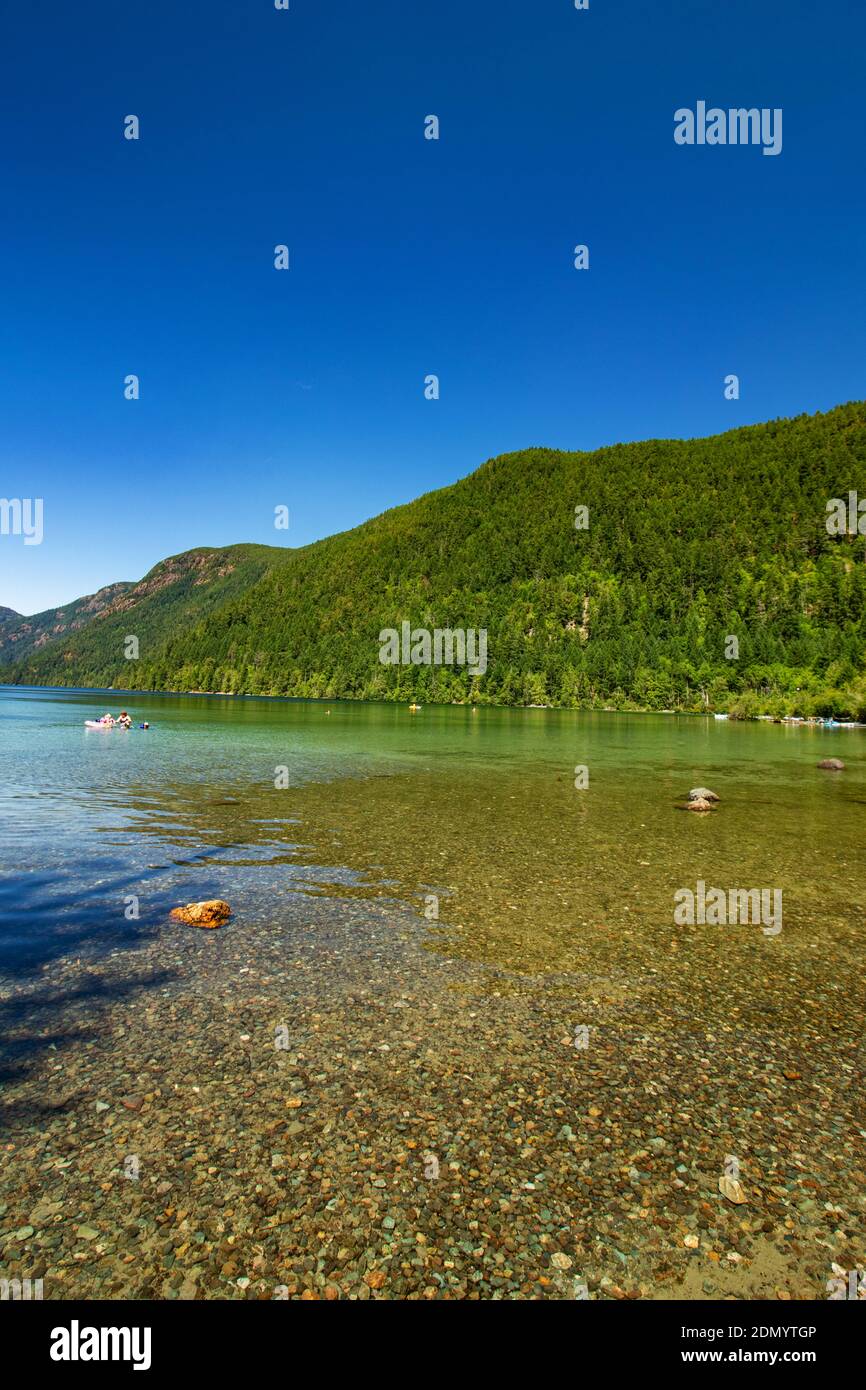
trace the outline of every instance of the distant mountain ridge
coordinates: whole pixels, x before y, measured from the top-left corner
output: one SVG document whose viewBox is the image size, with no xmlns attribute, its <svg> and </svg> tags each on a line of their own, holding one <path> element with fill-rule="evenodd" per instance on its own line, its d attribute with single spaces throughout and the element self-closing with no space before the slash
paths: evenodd
<svg viewBox="0 0 866 1390">
<path fill-rule="evenodd" d="M 6 625 L 0 625 L 0 671 L 13 662 L 17 668 L 30 661 L 35 683 L 41 683 L 39 656 L 48 647 L 47 664 L 52 667 L 59 658 L 67 669 L 113 649 L 123 659 L 124 639 L 130 631 L 154 645 L 163 642 L 183 623 L 200 621 L 212 608 L 259 580 L 270 562 L 288 553 L 279 547 L 240 544 L 222 548 L 200 548 L 160 561 L 140 582 L 120 581 L 62 607 L 25 618 L 18 614 Z"/>
<path fill-rule="evenodd" d="M 192 551 L 161 562 L 137 585 L 120 584 L 96 612 L 70 604 L 59 632 L 45 621 L 28 647 L 7 626 L 0 629 L 0 678 L 6 682 L 323 697 L 635 708 L 866 716 L 866 560 L 862 535 L 830 535 L 826 525 L 828 501 L 866 492 L 866 402 L 854 402 L 824 413 L 744 427 L 708 439 L 647 441 L 580 453 L 532 448 L 490 460 L 468 477 L 340 534 L 295 550 L 258 546 Z M 406 621 L 415 629 L 485 629 L 490 661 L 483 675 L 450 665 L 381 665 L 378 634 Z M 124 660 L 123 639 L 132 632 L 139 639 L 139 660 Z M 576 526 L 577 508 L 586 508 L 587 527 Z"/>
<path fill-rule="evenodd" d="M 50 609 L 27 618 L 9 609 L 0 609 L 0 663 L 22 661 L 51 641 L 78 630 L 107 609 L 116 598 L 133 587 L 131 583 L 119 582 L 105 587 L 96 593 L 74 601 L 57 609 Z"/>
<path fill-rule="evenodd" d="M 0 606 L 0 664 L 2 664 L 4 659 L 2 652 L 2 643 L 4 635 L 26 621 L 22 615 L 11 608 Z"/>
</svg>

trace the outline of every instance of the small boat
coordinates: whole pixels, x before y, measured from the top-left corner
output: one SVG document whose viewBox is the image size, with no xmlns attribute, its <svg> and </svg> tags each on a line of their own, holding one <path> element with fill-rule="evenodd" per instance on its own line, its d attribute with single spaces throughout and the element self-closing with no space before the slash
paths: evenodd
<svg viewBox="0 0 866 1390">
<path fill-rule="evenodd" d="M 140 730 L 148 730 L 150 726 L 148 722 L 141 722 L 136 726 L 135 724 L 125 725 L 117 721 L 111 724 L 106 723 L 100 720 L 84 720 L 85 727 L 95 729 L 132 729 L 137 727 Z"/>
<path fill-rule="evenodd" d="M 714 713 L 714 719 L 721 721 L 728 719 L 728 713 Z"/>
</svg>

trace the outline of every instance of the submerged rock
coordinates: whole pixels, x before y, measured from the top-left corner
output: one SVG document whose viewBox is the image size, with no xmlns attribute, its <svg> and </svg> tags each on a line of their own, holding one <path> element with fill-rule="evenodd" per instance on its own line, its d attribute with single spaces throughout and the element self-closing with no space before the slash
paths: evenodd
<svg viewBox="0 0 866 1390">
<path fill-rule="evenodd" d="M 842 760 L 835 758 L 830 758 L 820 761 L 817 765 L 819 769 L 840 771 L 845 769 L 845 765 Z"/>
<path fill-rule="evenodd" d="M 747 1203 L 748 1198 L 739 1180 L 726 1175 L 719 1178 L 718 1188 L 721 1194 L 729 1201 L 736 1205 Z"/>
<path fill-rule="evenodd" d="M 719 796 L 710 789 L 703 787 L 700 787 L 689 790 L 689 801 L 703 800 L 709 802 L 716 802 L 720 800 Z"/>
<path fill-rule="evenodd" d="M 187 924 L 209 928 L 213 928 L 222 924 L 231 914 L 230 906 L 224 900 L 209 900 L 197 903 L 190 903 L 183 907 L 174 908 L 171 912 L 172 917 Z"/>
</svg>

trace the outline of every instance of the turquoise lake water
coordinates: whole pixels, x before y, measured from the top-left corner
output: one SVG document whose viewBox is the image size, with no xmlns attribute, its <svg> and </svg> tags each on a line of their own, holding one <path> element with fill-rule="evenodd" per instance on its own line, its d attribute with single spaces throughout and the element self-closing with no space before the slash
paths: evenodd
<svg viewBox="0 0 866 1390">
<path fill-rule="evenodd" d="M 0 903 L 3 909 L 2 964 L 26 970 L 61 950 L 102 948 L 162 928 L 171 905 L 218 895 L 252 915 L 280 913 L 281 904 L 307 897 L 391 899 L 414 910 L 429 928 L 429 946 L 523 973 L 580 969 L 625 929 L 669 927 L 676 889 L 703 881 L 723 887 L 779 887 L 784 893 L 786 931 L 806 935 L 859 931 L 866 907 L 866 739 L 864 732 L 727 722 L 675 716 L 429 707 L 414 714 L 403 706 L 103 693 L 9 688 L 0 691 L 0 745 L 3 751 Z M 83 721 L 125 706 L 149 731 L 88 731 Z M 712 816 L 688 815 L 680 806 L 693 785 L 710 785 L 722 799 Z M 828 755 L 845 759 L 844 774 L 821 773 L 815 764 Z M 588 768 L 588 787 L 575 789 L 576 766 Z M 128 918 L 130 895 L 138 898 L 138 919 Z"/>
<path fill-rule="evenodd" d="M 0 1274 L 45 1277 L 46 1297 L 237 1298 L 370 1295 L 371 1262 L 383 1297 L 574 1297 L 575 1277 L 599 1297 L 823 1298 L 832 1268 L 862 1269 L 866 742 L 863 732 L 677 717 L 300 702 L 10 689 L 0 691 L 0 1125 L 8 1158 L 0 1168 Z M 782 893 L 783 930 L 769 937 L 758 923 L 676 923 L 675 895 L 708 887 Z M 219 931 L 200 931 L 170 918 L 171 907 L 213 896 L 228 900 L 233 916 Z M 83 721 L 125 707 L 150 730 L 88 731 Z M 744 1205 L 729 1201 L 718 1185 L 732 1155 L 742 1167 Z M 700 784 L 719 794 L 718 809 L 702 816 L 683 809 L 689 789 Z M 421 1159 L 433 1153 L 448 1183 L 429 1182 Z M 840 774 L 817 769 L 828 755 L 845 760 Z M 136 1182 L 120 1169 L 124 1155 L 141 1165 Z"/>
</svg>

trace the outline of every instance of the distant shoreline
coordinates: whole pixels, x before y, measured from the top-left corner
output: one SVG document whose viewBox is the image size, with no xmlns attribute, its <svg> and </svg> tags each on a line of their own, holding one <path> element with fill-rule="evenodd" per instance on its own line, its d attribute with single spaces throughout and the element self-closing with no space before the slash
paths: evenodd
<svg viewBox="0 0 866 1390">
<path fill-rule="evenodd" d="M 578 705 L 501 704 L 491 701 L 453 701 L 446 704 L 428 700 L 420 708 L 443 709 L 457 708 L 586 713 L 609 713 L 619 715 L 661 715 L 715 720 L 719 716 L 718 722 L 743 723 L 770 723 L 791 727 L 827 730 L 866 730 L 866 721 L 839 721 L 831 723 L 820 719 L 792 717 L 777 718 L 766 714 L 739 716 L 716 710 L 661 709 L 634 707 L 619 708 L 612 706 Z M 145 696 L 149 698 L 194 696 L 199 697 L 327 705 L 368 706 L 380 705 L 405 706 L 407 701 L 395 699 L 366 700 L 361 698 L 300 696 L 203 690 L 153 690 L 142 688 L 8 684 L 0 682 L 0 691 L 44 691 L 106 696 Z"/>
</svg>

